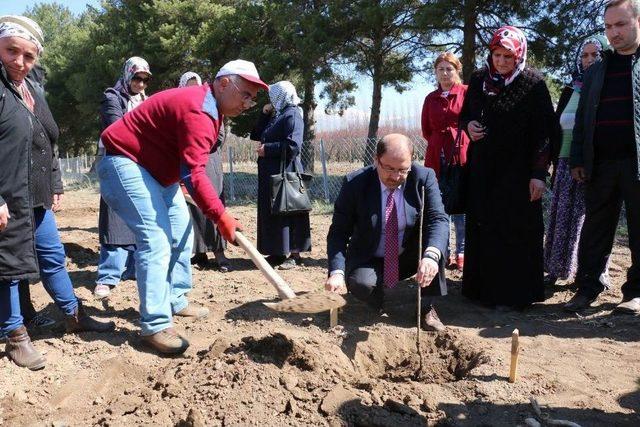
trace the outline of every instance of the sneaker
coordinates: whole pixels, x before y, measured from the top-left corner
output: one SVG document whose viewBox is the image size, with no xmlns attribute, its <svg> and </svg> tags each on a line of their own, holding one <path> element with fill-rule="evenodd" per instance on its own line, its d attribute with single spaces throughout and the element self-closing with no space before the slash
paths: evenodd
<svg viewBox="0 0 640 427">
<path fill-rule="evenodd" d="M 109 285 L 101 284 L 97 284 L 95 288 L 94 289 L 94 297 L 97 299 L 102 299 L 107 298 L 110 294 L 113 286 Z"/>
<path fill-rule="evenodd" d="M 210 310 L 205 307 L 199 306 L 193 303 L 189 303 L 185 308 L 175 314 L 176 316 L 185 317 L 195 318 L 196 320 L 200 319 L 205 318 L 209 315 Z"/>
<path fill-rule="evenodd" d="M 189 342 L 183 337 L 173 328 L 170 327 L 154 334 L 140 337 L 142 340 L 162 354 L 181 354 L 185 352 L 189 346 Z"/>
<path fill-rule="evenodd" d="M 47 316 L 41 312 L 38 312 L 34 317 L 27 321 L 25 325 L 27 329 L 31 329 L 46 328 L 55 324 L 55 320 Z"/>
<path fill-rule="evenodd" d="M 624 314 L 629 314 L 636 315 L 640 314 L 640 298 L 637 297 L 622 303 L 616 306 L 613 312 Z"/>
<path fill-rule="evenodd" d="M 283 270 L 287 270 L 295 268 L 297 265 L 296 260 L 293 258 L 289 257 L 278 266 L 278 269 Z"/>
</svg>

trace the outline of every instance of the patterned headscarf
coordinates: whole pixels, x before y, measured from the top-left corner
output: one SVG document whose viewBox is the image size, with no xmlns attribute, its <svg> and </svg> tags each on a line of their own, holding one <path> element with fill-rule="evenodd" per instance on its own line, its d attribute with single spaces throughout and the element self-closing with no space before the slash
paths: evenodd
<svg viewBox="0 0 640 427">
<path fill-rule="evenodd" d="M 136 74 L 140 72 L 144 72 L 150 76 L 152 75 L 149 65 L 145 59 L 135 56 L 128 59 L 124 64 L 122 73 L 122 77 L 124 81 L 126 87 L 129 88 L 131 81 Z"/>
<path fill-rule="evenodd" d="M 571 85 L 578 93 L 582 87 L 582 83 L 585 70 L 582 65 L 582 59 L 581 57 L 584 49 L 587 45 L 592 44 L 596 46 L 598 55 L 596 59 L 596 63 L 602 60 L 602 51 L 610 49 L 610 46 L 607 39 L 601 35 L 595 35 L 584 40 L 581 44 L 576 54 L 572 67 L 573 71 L 571 77 L 572 78 Z"/>
<path fill-rule="evenodd" d="M 186 87 L 187 84 L 190 80 L 195 78 L 198 85 L 202 85 L 202 80 L 200 76 L 196 73 L 191 71 L 188 71 L 183 74 L 180 78 L 178 87 Z"/>
<path fill-rule="evenodd" d="M 511 26 L 503 26 L 496 31 L 493 36 L 489 45 L 489 53 L 487 57 L 487 67 L 489 71 L 484 82 L 484 92 L 488 95 L 497 95 L 501 89 L 510 84 L 524 69 L 526 65 L 527 53 L 527 41 L 523 32 L 518 28 Z M 515 55 L 515 69 L 507 75 L 500 75 L 493 65 L 492 56 L 493 51 L 500 47 L 506 49 Z"/>
<path fill-rule="evenodd" d="M 297 95 L 296 89 L 292 83 L 288 81 L 281 81 L 269 86 L 269 95 L 270 101 L 274 108 L 276 116 L 280 114 L 287 106 L 298 106 L 301 102 L 300 98 Z"/>
<path fill-rule="evenodd" d="M 35 44 L 39 57 L 43 51 L 44 37 L 43 32 L 39 25 L 34 21 L 24 16 L 12 15 L 0 16 L 0 38 L 13 37 L 19 37 L 27 40 Z"/>
</svg>

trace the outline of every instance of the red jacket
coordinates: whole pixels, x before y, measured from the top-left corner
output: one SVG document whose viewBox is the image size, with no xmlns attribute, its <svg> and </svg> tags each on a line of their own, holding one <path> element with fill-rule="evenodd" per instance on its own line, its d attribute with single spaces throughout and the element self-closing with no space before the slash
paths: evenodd
<svg viewBox="0 0 640 427">
<path fill-rule="evenodd" d="M 207 217 L 217 222 L 225 209 L 204 170 L 212 149 L 216 143 L 223 116 L 219 114 L 215 98 L 209 85 L 164 90 L 156 94 L 112 124 L 102 133 L 101 138 L 108 154 L 125 156 L 142 166 L 163 186 L 168 186 L 183 180 L 187 185 L 194 200 Z"/>
<path fill-rule="evenodd" d="M 434 169 L 438 178 L 440 173 L 440 158 L 443 151 L 446 159 L 451 158 L 455 141 L 458 135 L 458 126 L 459 116 L 467 90 L 467 86 L 462 84 L 454 84 L 447 98 L 442 96 L 442 91 L 440 87 L 426 96 L 423 106 L 421 119 L 422 131 L 423 136 L 428 142 L 425 158 L 425 166 Z M 468 136 L 462 131 L 461 150 L 461 164 L 466 164 L 466 153 L 469 142 Z"/>
</svg>

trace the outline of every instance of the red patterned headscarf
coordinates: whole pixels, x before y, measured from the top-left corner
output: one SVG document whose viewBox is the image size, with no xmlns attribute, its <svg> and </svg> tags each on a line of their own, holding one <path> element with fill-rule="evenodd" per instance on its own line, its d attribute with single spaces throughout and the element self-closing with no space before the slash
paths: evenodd
<svg viewBox="0 0 640 427">
<path fill-rule="evenodd" d="M 523 32 L 518 28 L 511 26 L 503 26 L 496 31 L 493 36 L 489 45 L 489 53 L 487 57 L 487 67 L 489 71 L 485 79 L 484 92 L 489 95 L 497 95 L 502 88 L 510 84 L 525 68 L 527 55 L 527 41 Z M 515 69 L 507 75 L 502 75 L 497 72 L 493 65 L 492 56 L 492 52 L 499 47 L 506 49 L 514 54 L 515 58 Z"/>
</svg>

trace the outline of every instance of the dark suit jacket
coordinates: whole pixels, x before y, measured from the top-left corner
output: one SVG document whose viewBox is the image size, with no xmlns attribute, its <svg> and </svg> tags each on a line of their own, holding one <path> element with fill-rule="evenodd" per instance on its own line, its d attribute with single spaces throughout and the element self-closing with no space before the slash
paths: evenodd
<svg viewBox="0 0 640 427">
<path fill-rule="evenodd" d="M 327 237 L 327 248 L 330 272 L 336 270 L 342 270 L 348 275 L 354 269 L 373 258 L 380 241 L 383 218 L 380 183 L 375 166 L 368 166 L 346 176 L 335 204 L 332 222 Z M 430 246 L 438 248 L 442 255 L 442 262 L 446 254 L 449 234 L 449 220 L 444 208 L 434 170 L 413 164 L 404 186 L 406 226 L 402 246 L 405 250 L 401 256 L 414 256 L 417 261 L 420 197 L 422 186 L 425 190 L 423 236 L 423 250 Z"/>
</svg>

